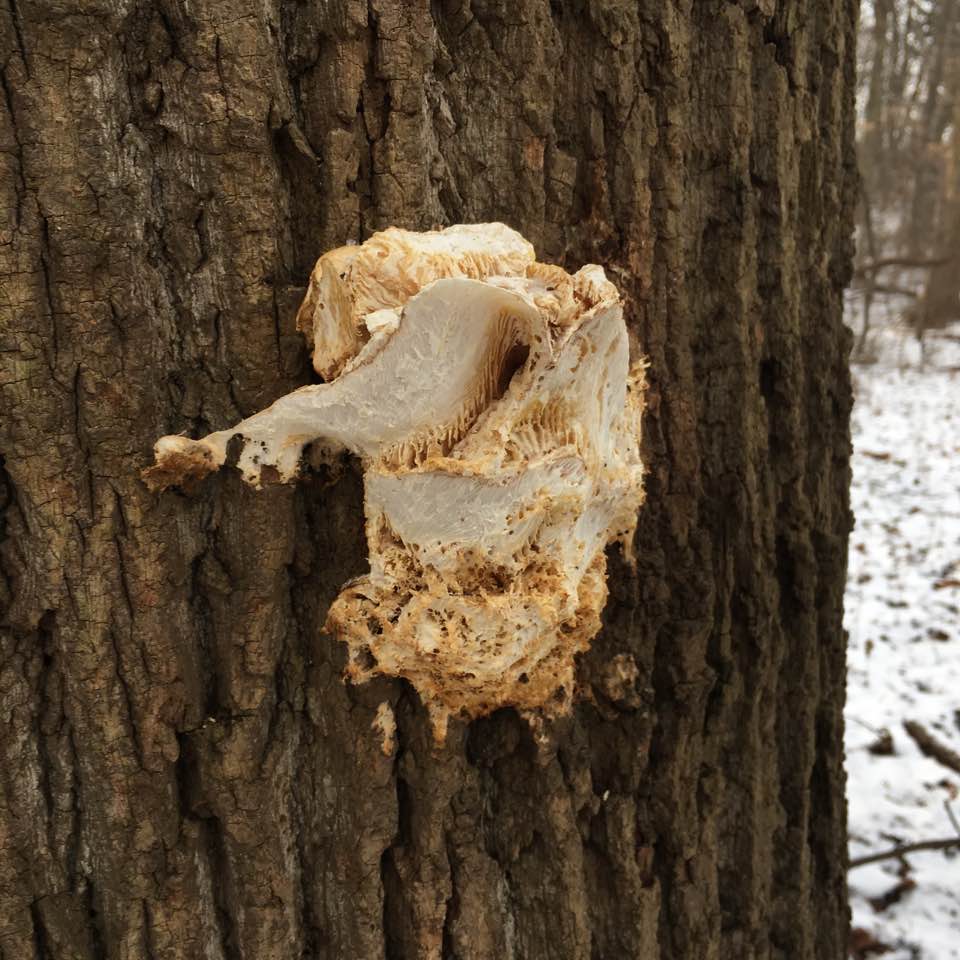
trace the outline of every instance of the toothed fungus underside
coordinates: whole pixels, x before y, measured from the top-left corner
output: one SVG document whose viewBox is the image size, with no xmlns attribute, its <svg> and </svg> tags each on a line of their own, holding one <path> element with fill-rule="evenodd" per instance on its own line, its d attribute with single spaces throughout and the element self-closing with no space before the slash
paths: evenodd
<svg viewBox="0 0 960 960">
<path fill-rule="evenodd" d="M 297 321 L 311 345 L 314 367 L 327 382 L 302 387 L 235 426 L 198 440 L 168 435 L 155 444 L 156 464 L 144 475 L 153 486 L 188 485 L 225 464 L 230 439 L 243 438 L 238 466 L 247 482 L 259 487 L 265 466 L 273 468 L 284 482 L 295 478 L 307 443 L 334 454 L 346 449 L 363 459 L 370 573 L 346 584 L 329 612 L 327 628 L 349 646 L 348 676 L 357 683 L 379 673 L 409 679 L 429 709 L 437 738 L 443 738 L 449 716 L 478 717 L 508 704 L 539 716 L 568 711 L 574 689 L 574 659 L 598 632 L 606 594 L 605 546 L 618 538 L 628 552 L 643 494 L 639 443 L 643 396 L 642 366 L 630 364 L 627 335 L 618 294 L 599 266 L 587 265 L 574 274 L 536 261 L 532 245 L 503 224 L 477 224 L 424 233 L 388 229 L 359 246 L 340 248 L 319 258 Z"/>
</svg>

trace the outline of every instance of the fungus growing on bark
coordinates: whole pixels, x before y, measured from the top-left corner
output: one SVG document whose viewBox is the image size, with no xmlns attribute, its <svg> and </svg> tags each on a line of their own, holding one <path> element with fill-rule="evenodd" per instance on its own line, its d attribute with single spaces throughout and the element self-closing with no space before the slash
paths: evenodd
<svg viewBox="0 0 960 960">
<path fill-rule="evenodd" d="M 156 488 L 195 481 L 224 464 L 232 437 L 243 439 L 238 465 L 246 481 L 258 486 L 268 465 L 286 482 L 297 475 L 305 445 L 317 442 L 330 452 L 350 451 L 363 459 L 370 573 L 346 584 L 329 613 L 327 627 L 349 646 L 348 676 L 357 683 L 378 674 L 408 678 L 429 710 L 439 740 L 451 715 L 478 717 L 508 704 L 542 716 L 566 712 L 574 691 L 574 659 L 597 633 L 606 596 L 605 546 L 618 538 L 628 552 L 643 494 L 638 444 L 643 403 L 642 366 L 630 364 L 627 335 L 617 292 L 599 266 L 589 265 L 574 274 L 536 262 L 532 246 L 503 224 L 479 224 L 426 233 L 388 229 L 357 247 L 341 248 L 320 257 L 297 321 L 312 345 L 314 366 L 328 382 L 302 387 L 233 427 L 198 440 L 172 435 L 156 442 L 156 463 L 144 476 Z"/>
</svg>

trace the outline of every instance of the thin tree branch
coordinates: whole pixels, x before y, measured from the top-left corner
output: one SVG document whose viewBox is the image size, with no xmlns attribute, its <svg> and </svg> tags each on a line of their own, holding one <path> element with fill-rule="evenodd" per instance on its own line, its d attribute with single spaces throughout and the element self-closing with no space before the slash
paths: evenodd
<svg viewBox="0 0 960 960">
<path fill-rule="evenodd" d="M 903 857 L 907 854 L 920 851 L 933 850 L 945 850 L 955 847 L 960 848 L 960 836 L 947 838 L 923 841 L 907 844 L 902 844 L 888 850 L 852 859 L 848 865 L 848 869 L 853 869 L 857 867 L 888 859 Z"/>
<path fill-rule="evenodd" d="M 921 295 L 919 291 L 896 286 L 871 283 L 869 288 L 871 295 L 892 295 L 903 296 L 915 299 L 918 299 Z"/>
<path fill-rule="evenodd" d="M 866 262 L 858 266 L 855 272 L 856 275 L 862 275 L 871 274 L 888 267 L 900 267 L 906 269 L 918 269 L 931 268 L 944 265 L 950 262 L 950 258 L 935 258 L 931 259 L 919 258 L 889 257 Z"/>
</svg>

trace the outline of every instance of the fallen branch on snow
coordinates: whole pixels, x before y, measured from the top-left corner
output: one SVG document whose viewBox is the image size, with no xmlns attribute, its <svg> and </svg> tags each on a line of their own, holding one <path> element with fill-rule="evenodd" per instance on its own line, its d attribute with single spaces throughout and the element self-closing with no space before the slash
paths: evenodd
<svg viewBox="0 0 960 960">
<path fill-rule="evenodd" d="M 945 850 L 955 847 L 960 848 L 960 836 L 948 838 L 922 841 L 908 844 L 902 844 L 888 850 L 877 853 L 851 859 L 848 866 L 849 869 L 881 861 L 887 859 L 900 858 L 910 853 L 931 850 Z"/>
<path fill-rule="evenodd" d="M 960 774 L 960 755 L 935 737 L 922 725 L 915 721 L 907 720 L 902 723 L 905 730 L 915 742 L 923 754 L 937 761 L 955 772 Z"/>
</svg>

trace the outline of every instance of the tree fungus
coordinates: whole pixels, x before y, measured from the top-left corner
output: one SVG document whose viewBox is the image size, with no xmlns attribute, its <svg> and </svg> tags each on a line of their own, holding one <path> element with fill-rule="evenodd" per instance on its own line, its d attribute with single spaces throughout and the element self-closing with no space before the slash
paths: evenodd
<svg viewBox="0 0 960 960">
<path fill-rule="evenodd" d="M 198 440 L 169 435 L 156 442 L 156 463 L 144 476 L 156 488 L 192 482 L 225 464 L 230 439 L 242 438 L 238 466 L 247 482 L 259 486 L 268 465 L 286 482 L 297 474 L 306 444 L 362 457 L 370 572 L 346 584 L 329 612 L 327 627 L 349 646 L 348 676 L 357 683 L 379 673 L 408 679 L 428 708 L 439 740 L 451 715 L 477 717 L 509 704 L 532 714 L 552 715 L 567 711 L 574 691 L 574 659 L 597 633 L 606 596 L 606 545 L 618 538 L 628 551 L 642 497 L 642 466 L 638 447 L 643 400 L 642 367 L 629 361 L 628 339 L 617 291 L 597 265 L 587 265 L 574 274 L 536 261 L 532 245 L 503 224 L 478 224 L 425 233 L 388 229 L 359 246 L 340 248 L 319 258 L 298 318 L 324 383 L 302 387 L 235 426 Z"/>
</svg>

